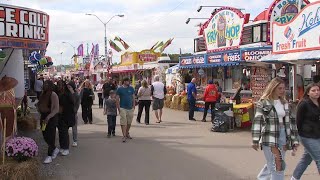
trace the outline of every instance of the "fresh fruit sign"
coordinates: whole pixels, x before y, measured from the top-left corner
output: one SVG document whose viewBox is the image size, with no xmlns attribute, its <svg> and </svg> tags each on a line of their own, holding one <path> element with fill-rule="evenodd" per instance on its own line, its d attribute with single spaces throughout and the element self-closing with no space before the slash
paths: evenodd
<svg viewBox="0 0 320 180">
<path fill-rule="evenodd" d="M 273 23 L 273 53 L 282 53 L 302 51 L 320 49 L 320 1 L 307 5 L 291 22 L 283 25 L 278 23 Z"/>
<path fill-rule="evenodd" d="M 210 22 L 204 31 L 204 35 L 206 42 L 207 50 L 208 52 L 219 51 L 228 49 L 232 48 L 236 48 L 240 45 L 244 21 L 244 16 L 240 10 L 232 8 L 226 7 L 220 9 L 211 17 Z"/>
</svg>

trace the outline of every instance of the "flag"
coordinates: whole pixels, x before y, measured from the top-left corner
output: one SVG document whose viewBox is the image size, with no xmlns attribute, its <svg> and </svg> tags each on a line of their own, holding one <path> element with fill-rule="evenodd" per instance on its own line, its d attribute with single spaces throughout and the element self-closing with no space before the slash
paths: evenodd
<svg viewBox="0 0 320 180">
<path fill-rule="evenodd" d="M 115 41 L 119 41 L 126 50 L 130 47 L 125 41 L 120 38 L 121 37 L 116 36 L 114 40 Z"/>
<path fill-rule="evenodd" d="M 90 63 L 89 72 L 91 75 L 94 71 L 94 54 L 91 54 L 90 57 Z"/>
<path fill-rule="evenodd" d="M 165 49 L 166 48 L 171 44 L 174 38 L 171 39 L 171 38 L 160 48 L 160 52 L 163 52 Z"/>
<path fill-rule="evenodd" d="M 95 57 L 99 57 L 99 44 L 96 44 L 95 47 L 94 51 L 94 55 Z"/>
<path fill-rule="evenodd" d="M 120 47 L 119 47 L 111 40 L 109 40 L 109 44 L 111 48 L 118 52 L 122 51 Z"/>
<path fill-rule="evenodd" d="M 162 46 L 164 46 L 162 45 L 164 44 L 162 40 L 153 50 L 155 50 Z"/>
<path fill-rule="evenodd" d="M 92 42 L 92 48 L 90 54 L 90 55 L 94 55 L 95 51 L 95 46 Z"/>
<path fill-rule="evenodd" d="M 78 53 L 77 55 L 80 56 L 84 56 L 84 48 L 83 44 L 80 44 L 77 49 Z"/>
<path fill-rule="evenodd" d="M 152 46 L 150 50 L 154 50 L 154 49 L 157 45 L 159 42 L 160 41 L 157 42 Z"/>
</svg>

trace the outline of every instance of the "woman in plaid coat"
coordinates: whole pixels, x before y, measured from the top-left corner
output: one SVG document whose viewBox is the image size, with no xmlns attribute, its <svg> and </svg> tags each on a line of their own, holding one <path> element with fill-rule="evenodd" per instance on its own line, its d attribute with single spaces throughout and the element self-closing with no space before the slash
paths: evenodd
<svg viewBox="0 0 320 180">
<path fill-rule="evenodd" d="M 267 162 L 257 177 L 259 179 L 282 180 L 284 179 L 285 161 L 284 163 L 285 152 L 292 149 L 296 150 L 299 144 L 297 136 L 298 135 L 297 128 L 295 120 L 291 115 L 288 103 L 285 98 L 285 85 L 284 81 L 280 78 L 274 78 L 268 85 L 261 98 L 256 105 L 256 112 L 253 123 L 252 128 L 252 149 L 258 150 L 260 146 L 264 153 Z"/>
</svg>

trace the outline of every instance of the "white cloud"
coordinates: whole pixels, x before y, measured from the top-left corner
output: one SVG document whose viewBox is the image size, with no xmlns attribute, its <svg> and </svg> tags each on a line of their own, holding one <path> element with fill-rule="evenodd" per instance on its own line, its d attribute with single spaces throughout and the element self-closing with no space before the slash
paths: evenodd
<svg viewBox="0 0 320 180">
<path fill-rule="evenodd" d="M 258 0 L 248 2 L 248 0 L 221 0 L 217 2 L 206 0 L 111 0 L 76 0 L 11 0 L 10 3 L 16 5 L 34 8 L 47 12 L 50 16 L 50 45 L 49 43 L 47 54 L 60 61 L 60 52 L 63 51 L 63 57 L 68 64 L 73 53 L 73 49 L 66 44 L 62 44 L 62 40 L 68 42 L 77 47 L 80 43 L 90 43 L 89 52 L 91 49 L 91 43 L 100 43 L 100 54 L 104 54 L 104 29 L 102 24 L 99 20 L 92 16 L 86 16 L 85 13 L 94 13 L 100 17 L 103 21 L 107 21 L 113 15 L 119 13 L 125 13 L 125 18 L 114 18 L 107 26 L 108 39 L 118 35 L 126 41 L 132 48 L 130 49 L 138 51 L 149 48 L 157 41 L 165 41 L 173 36 L 175 38 L 171 46 L 169 46 L 165 52 L 172 53 L 178 53 L 181 47 L 183 52 L 192 52 L 193 46 L 193 38 L 197 36 L 197 29 L 195 25 L 205 20 L 192 20 L 187 26 L 185 22 L 188 17 L 200 17 L 209 18 L 213 8 L 205 8 L 199 13 L 196 11 L 199 5 L 225 5 L 243 8 L 239 5 L 245 6 L 247 12 L 254 12 L 255 15 L 270 5 L 272 1 Z M 102 5 L 106 5 L 106 10 L 95 10 L 103 8 L 99 7 L 95 8 L 94 4 Z M 70 10 L 65 10 L 64 3 L 69 5 L 73 3 L 75 7 L 70 7 Z M 120 54 L 114 53 L 115 57 L 115 61 L 119 61 Z M 111 9 L 107 7 L 113 7 L 118 9 Z M 84 5 L 88 5 L 87 9 Z M 253 19 L 254 15 L 250 17 Z"/>
</svg>

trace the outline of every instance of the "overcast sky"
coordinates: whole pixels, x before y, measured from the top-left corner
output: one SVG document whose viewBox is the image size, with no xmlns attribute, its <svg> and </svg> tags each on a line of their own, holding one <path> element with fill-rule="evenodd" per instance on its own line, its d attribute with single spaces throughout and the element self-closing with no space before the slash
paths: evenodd
<svg viewBox="0 0 320 180">
<path fill-rule="evenodd" d="M 85 13 L 93 13 L 100 17 L 105 22 L 111 17 L 116 14 L 124 14 L 125 18 L 114 18 L 107 26 L 107 37 L 113 39 L 115 35 L 119 36 L 129 44 L 131 51 L 140 51 L 144 49 L 149 49 L 152 45 L 158 41 L 165 41 L 170 38 L 175 38 L 171 46 L 166 49 L 164 53 L 179 53 L 179 48 L 182 48 L 182 53 L 192 52 L 193 46 L 193 38 L 197 36 L 197 29 L 196 25 L 205 20 L 191 20 L 189 24 L 185 24 L 186 18 L 209 18 L 213 8 L 204 8 L 199 14 L 197 10 L 200 5 L 213 5 L 230 6 L 240 8 L 245 8 L 245 11 L 251 13 L 251 19 L 253 19 L 273 2 L 273 0 L 0 0 L 0 2 L 20 6 L 32 8 L 44 11 L 50 15 L 50 42 L 47 50 L 47 54 L 60 62 L 60 53 L 63 52 L 63 58 L 64 64 L 68 64 L 73 53 L 72 47 L 66 44 L 62 44 L 63 40 L 77 46 L 82 43 L 89 44 L 89 52 L 92 44 L 100 43 L 100 54 L 104 54 L 104 30 L 103 25 L 98 19 L 93 16 L 86 16 Z M 114 53 L 114 61 L 120 61 L 120 53 Z"/>
</svg>

